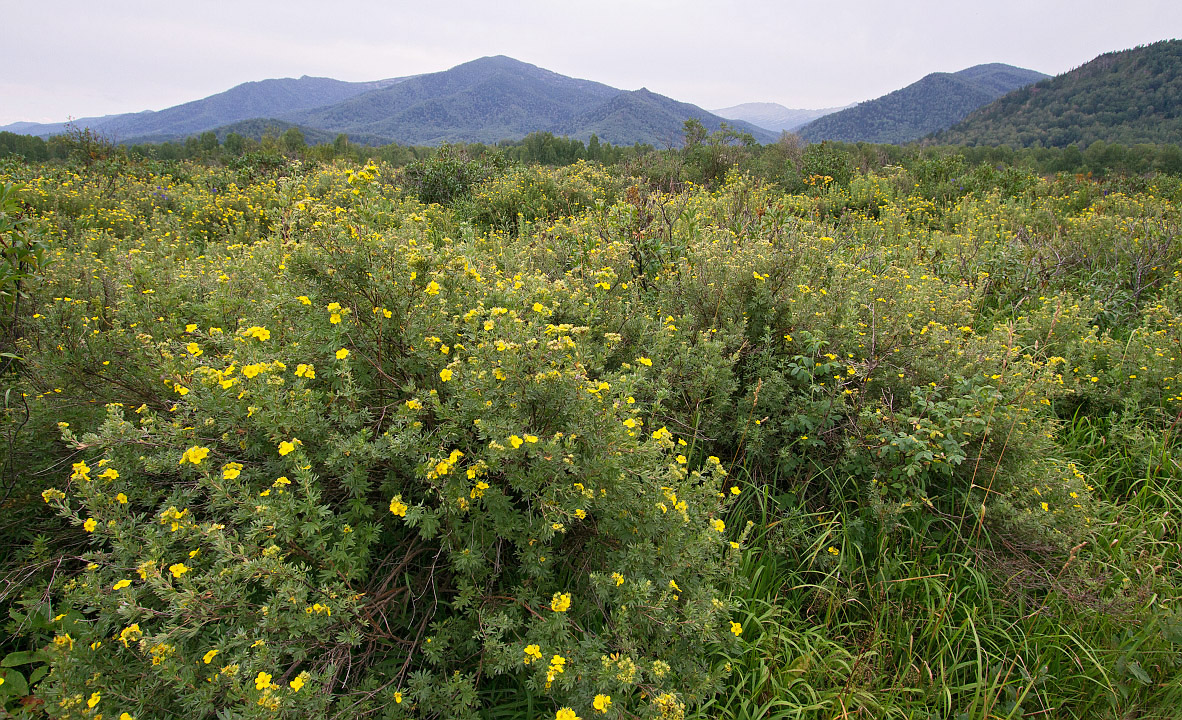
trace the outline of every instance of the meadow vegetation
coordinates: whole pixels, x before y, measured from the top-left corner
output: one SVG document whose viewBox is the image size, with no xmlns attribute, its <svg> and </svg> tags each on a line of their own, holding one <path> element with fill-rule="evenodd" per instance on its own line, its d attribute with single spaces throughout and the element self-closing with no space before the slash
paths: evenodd
<svg viewBox="0 0 1182 720">
<path fill-rule="evenodd" d="M 1178 239 L 1182 183 L 1176 175 L 1050 175 L 932 150 L 891 158 L 832 145 L 755 147 L 723 131 L 671 151 L 552 166 L 514 162 L 511 153 L 448 148 L 400 164 L 259 152 L 209 161 L 169 161 L 76 143 L 60 162 L 0 161 L 5 275 L 0 276 L 4 374 L 0 684 L 2 708 L 17 717 L 424 718 L 1169 718 L 1182 706 L 1181 446 L 1182 252 Z"/>
</svg>

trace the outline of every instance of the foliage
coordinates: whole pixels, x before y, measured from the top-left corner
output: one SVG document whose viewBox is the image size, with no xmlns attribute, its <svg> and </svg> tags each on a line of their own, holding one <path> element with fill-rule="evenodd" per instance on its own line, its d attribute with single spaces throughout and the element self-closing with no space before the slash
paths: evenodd
<svg viewBox="0 0 1182 720">
<path fill-rule="evenodd" d="M 796 130 L 800 136 L 810 142 L 830 141 L 888 143 L 908 143 L 953 126 L 975 110 L 1013 91 L 1045 78 L 1041 73 L 1001 64 L 975 66 L 955 73 L 933 73 L 910 85 L 881 97 L 821 117 Z"/>
<path fill-rule="evenodd" d="M 229 166 L 126 160 L 115 180 L 101 166 L 6 164 L 4 182 L 25 184 L 23 216 L 55 260 L 27 280 L 21 309 L 23 374 L 10 380 L 31 411 L 7 450 L 21 472 L 13 489 L 0 596 L 9 607 L 0 694 L 13 714 L 280 717 L 599 717 L 1166 717 L 1179 702 L 1178 423 L 1182 275 L 1177 184 L 1167 177 L 1042 179 L 1022 169 L 940 152 L 783 143 L 773 181 L 743 171 L 761 161 L 759 149 L 702 136 L 686 149 L 637 158 L 642 177 L 582 161 L 565 167 L 522 166 L 454 147 L 404 169 L 247 152 Z M 691 178 L 713 166 L 709 187 Z"/>
<path fill-rule="evenodd" d="M 1017 91 L 978 111 L 959 124 L 935 136 L 939 143 L 1065 147 L 1072 144 L 1085 148 L 1099 141 L 1129 145 L 1143 143 L 1175 143 L 1182 132 L 1182 116 L 1178 111 L 1182 96 L 1182 75 L 1178 72 L 1182 57 L 1182 40 L 1167 40 L 1123 51 L 1104 54 L 1067 73 Z"/>
</svg>

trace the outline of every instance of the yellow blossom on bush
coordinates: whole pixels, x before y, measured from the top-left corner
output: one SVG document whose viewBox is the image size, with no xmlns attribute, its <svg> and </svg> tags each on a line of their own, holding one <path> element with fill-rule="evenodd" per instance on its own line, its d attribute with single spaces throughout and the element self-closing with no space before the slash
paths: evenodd
<svg viewBox="0 0 1182 720">
<path fill-rule="evenodd" d="M 552 598 L 550 606 L 553 611 L 558 612 L 566 612 L 571 606 L 571 593 L 555 593 Z"/>
<path fill-rule="evenodd" d="M 289 682 L 289 686 L 291 687 L 294 692 L 299 692 L 306 682 L 302 673 L 298 675 Z"/>
<path fill-rule="evenodd" d="M 59 501 L 65 498 L 65 494 L 59 490 L 54 488 L 50 488 L 43 491 L 41 495 L 44 501 L 48 503 L 55 501 Z"/>
<path fill-rule="evenodd" d="M 437 282 L 433 280 L 428 283 L 425 289 L 426 294 L 431 295 L 437 295 L 441 289 Z"/>
<path fill-rule="evenodd" d="M 132 584 L 131 580 L 127 579 L 121 579 L 115 583 L 112 587 L 113 590 L 117 591 L 127 587 Z"/>
<path fill-rule="evenodd" d="M 72 468 L 71 480 L 80 480 L 84 481 L 89 480 L 89 473 L 90 469 L 84 461 L 73 463 Z"/>
<path fill-rule="evenodd" d="M 93 709 L 101 700 L 101 694 L 95 690 L 91 695 L 87 701 L 87 707 Z"/>
<path fill-rule="evenodd" d="M 269 687 L 272 677 L 272 675 L 261 670 L 255 678 L 255 686 L 257 690 L 262 690 Z"/>
<path fill-rule="evenodd" d="M 740 636 L 743 630 L 741 623 L 730 621 L 730 631 L 736 636 Z"/>
<path fill-rule="evenodd" d="M 514 450 L 520 448 L 524 441 L 518 435 L 512 435 L 509 437 L 509 441 Z"/>
<path fill-rule="evenodd" d="M 204 654 L 203 659 L 203 664 L 210 664 L 214 657 L 219 653 L 219 649 L 211 649 Z"/>
<path fill-rule="evenodd" d="M 235 462 L 231 462 L 222 467 L 222 475 L 223 479 L 230 480 L 238 478 L 240 475 L 241 470 L 243 466 L 239 463 Z"/>
<path fill-rule="evenodd" d="M 119 635 L 119 639 L 125 647 L 129 647 L 129 643 L 138 641 L 142 635 L 142 632 L 137 622 L 121 630 Z"/>
<path fill-rule="evenodd" d="M 186 347 L 187 352 L 195 357 L 198 357 L 203 354 L 203 350 L 201 348 L 197 343 L 193 342 L 189 342 Z"/>
<path fill-rule="evenodd" d="M 99 479 L 100 478 L 108 480 L 108 481 L 117 479 L 119 477 L 119 473 L 113 468 L 108 468 L 98 475 Z"/>
<path fill-rule="evenodd" d="M 653 364 L 651 359 L 647 357 L 639 357 L 635 360 L 640 364 L 649 367 Z"/>
<path fill-rule="evenodd" d="M 93 518 L 88 518 L 83 525 L 84 529 L 88 532 L 94 532 L 97 526 L 97 521 Z"/>
<path fill-rule="evenodd" d="M 270 337 L 270 332 L 265 327 L 257 326 L 252 326 L 244 331 L 243 334 L 247 337 L 253 337 L 261 341 L 267 341 Z"/>
<path fill-rule="evenodd" d="M 337 360 L 342 360 L 348 357 L 350 351 L 346 348 L 341 348 L 336 351 L 335 356 Z"/>
<path fill-rule="evenodd" d="M 528 665 L 535 661 L 542 659 L 542 654 L 540 650 L 540 646 L 536 644 L 529 644 L 524 649 L 525 656 L 523 664 Z"/>
<path fill-rule="evenodd" d="M 179 463 L 180 464 L 187 462 L 198 465 L 207 457 L 210 451 L 208 447 L 192 446 L 183 453 Z"/>
<path fill-rule="evenodd" d="M 278 452 L 281 456 L 285 456 L 293 452 L 298 444 L 303 444 L 296 438 L 294 438 L 290 441 L 281 441 L 278 446 Z"/>
<path fill-rule="evenodd" d="M 611 698 L 609 695 L 601 694 L 597 694 L 594 699 L 592 705 L 594 710 L 601 713 L 606 713 L 611 704 Z"/>
<path fill-rule="evenodd" d="M 715 530 L 719 532 L 723 532 L 726 526 L 724 521 L 718 518 L 711 520 L 711 525 Z"/>
<path fill-rule="evenodd" d="M 191 569 L 186 566 L 183 562 L 181 563 L 177 563 L 169 566 L 169 570 L 174 578 L 179 578 Z"/>
<path fill-rule="evenodd" d="M 390 512 L 404 518 L 408 509 L 408 505 L 403 502 L 400 495 L 396 495 L 391 501 L 389 507 Z"/>
</svg>

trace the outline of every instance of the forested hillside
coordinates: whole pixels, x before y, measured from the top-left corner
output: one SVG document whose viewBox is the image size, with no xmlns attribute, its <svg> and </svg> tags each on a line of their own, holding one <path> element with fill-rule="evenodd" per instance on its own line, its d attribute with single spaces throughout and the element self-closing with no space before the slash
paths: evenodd
<svg viewBox="0 0 1182 720">
<path fill-rule="evenodd" d="M 933 142 L 953 144 L 1067 147 L 1071 143 L 1083 148 L 1097 141 L 1129 145 L 1141 143 L 1177 143 L 1182 136 L 1182 40 L 1168 40 L 1124 51 L 1104 54 L 1072 71 L 1014 92 L 972 114 L 961 123 L 934 136 Z"/>
<path fill-rule="evenodd" d="M 1046 77 L 1042 73 L 1001 64 L 975 66 L 955 73 L 933 73 L 913 84 L 884 96 L 820 118 L 801 128 L 797 133 L 807 141 L 837 140 L 848 142 L 902 143 L 914 141 L 938 130 L 950 127 L 973 111 L 1012 90 Z"/>
</svg>

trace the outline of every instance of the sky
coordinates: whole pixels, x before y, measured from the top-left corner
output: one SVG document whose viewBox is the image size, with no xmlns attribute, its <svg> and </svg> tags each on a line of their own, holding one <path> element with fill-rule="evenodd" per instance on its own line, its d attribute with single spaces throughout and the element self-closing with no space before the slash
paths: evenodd
<svg viewBox="0 0 1182 720">
<path fill-rule="evenodd" d="M 200 2 L 0 0 L 0 125 L 16 121 L 46 122 L 167 107 L 211 95 L 247 81 L 306 75 L 361 81 L 440 71 L 485 55 L 505 55 L 564 74 L 631 90 L 643 88 L 712 110 L 746 102 L 776 102 L 792 108 L 832 108 L 878 97 L 937 71 L 955 71 L 981 63 L 1001 62 L 1057 75 L 1107 52 L 1182 36 L 1182 3 L 1177 0 L 975 0 L 836 0 L 832 3 L 762 0 L 723 2 L 647 0 L 576 2 L 557 0 L 405 1 L 207 0 Z"/>
</svg>

